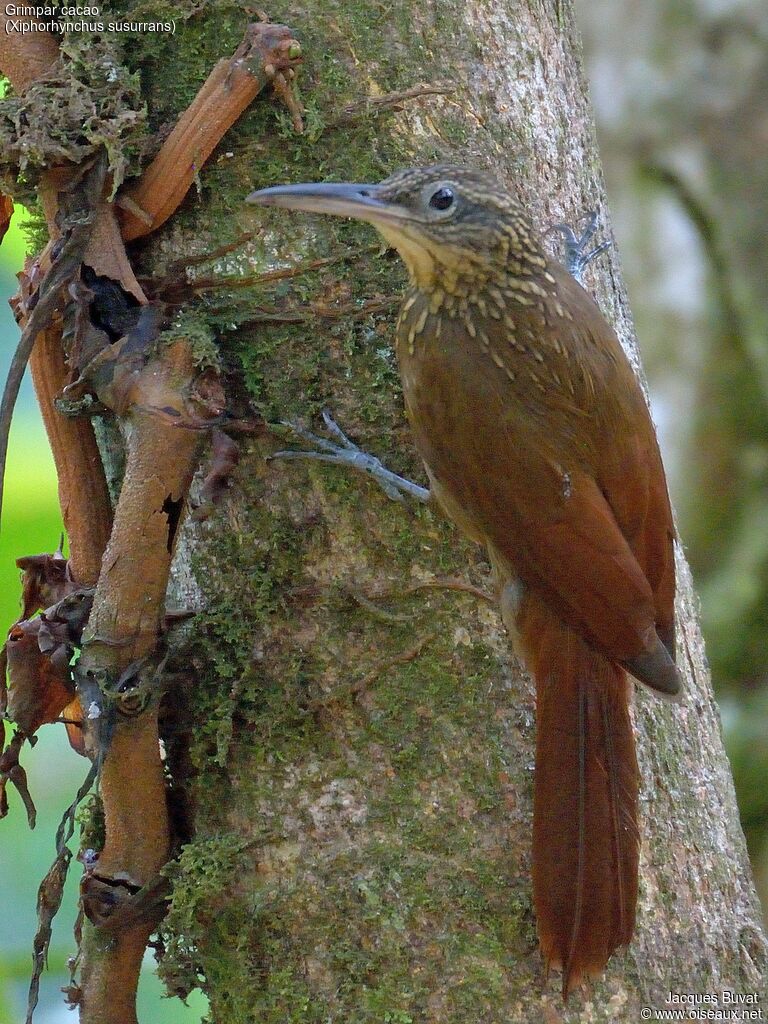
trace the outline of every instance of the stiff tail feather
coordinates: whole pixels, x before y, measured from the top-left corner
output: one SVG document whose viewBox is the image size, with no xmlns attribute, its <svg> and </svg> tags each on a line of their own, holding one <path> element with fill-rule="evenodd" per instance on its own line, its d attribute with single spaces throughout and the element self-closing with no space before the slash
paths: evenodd
<svg viewBox="0 0 768 1024">
<path fill-rule="evenodd" d="M 537 740 L 534 803 L 533 876 L 539 942 L 547 965 L 563 969 L 563 998 L 585 978 L 600 975 L 614 949 L 631 941 L 635 919 L 639 849 L 637 818 L 638 771 L 628 707 L 629 683 L 624 671 L 588 646 L 539 601 L 528 596 L 519 612 L 518 626 L 526 660 L 535 677 L 537 690 Z"/>
</svg>

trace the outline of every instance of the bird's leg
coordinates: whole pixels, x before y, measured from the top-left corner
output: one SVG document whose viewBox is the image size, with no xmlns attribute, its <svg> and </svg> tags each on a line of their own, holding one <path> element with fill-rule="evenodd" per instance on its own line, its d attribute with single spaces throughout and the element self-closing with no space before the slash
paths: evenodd
<svg viewBox="0 0 768 1024">
<path fill-rule="evenodd" d="M 611 241 L 605 241 L 590 249 L 589 244 L 595 233 L 598 221 L 597 211 L 593 211 L 587 216 L 585 225 L 580 235 L 576 235 L 573 229 L 565 223 L 554 223 L 550 229 L 550 233 L 558 231 L 564 238 L 564 253 L 566 267 L 579 284 L 583 284 L 582 275 L 586 266 L 611 245 Z"/>
<path fill-rule="evenodd" d="M 272 454 L 269 459 L 312 459 L 351 467 L 371 477 L 390 499 L 403 502 L 406 495 L 426 504 L 430 499 L 430 491 L 386 469 L 379 459 L 363 451 L 348 438 L 326 409 L 322 416 L 327 431 L 335 440 L 315 434 L 295 423 L 285 422 L 281 424 L 307 444 L 314 446 L 315 450 L 282 450 Z"/>
</svg>

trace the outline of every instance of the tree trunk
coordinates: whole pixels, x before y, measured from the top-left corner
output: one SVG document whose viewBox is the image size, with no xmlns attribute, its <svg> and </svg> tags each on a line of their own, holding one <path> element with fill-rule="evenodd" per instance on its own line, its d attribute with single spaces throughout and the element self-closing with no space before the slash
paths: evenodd
<svg viewBox="0 0 768 1024">
<path fill-rule="evenodd" d="M 490 590 L 485 553 L 463 539 L 435 508 L 393 503 L 372 483 L 326 463 L 265 461 L 281 440 L 246 443 L 232 488 L 211 518 L 186 522 L 175 569 L 176 597 L 200 607 L 184 655 L 191 672 L 194 839 L 182 850 L 165 926 L 162 971 L 180 993 L 202 978 L 216 1024 L 356 1022 L 637 1021 L 643 1006 L 663 1007 L 668 992 L 764 991 L 766 950 L 685 561 L 679 554 L 679 661 L 689 685 L 683 706 L 673 708 L 639 692 L 634 706 L 641 773 L 642 876 L 636 937 L 626 955 L 613 957 L 603 980 L 563 1008 L 557 983 L 543 981 L 532 908 L 530 850 L 535 718 L 532 683 L 514 656 L 496 610 L 468 591 L 413 586 L 451 577 Z M 302 42 L 305 58 L 300 78 L 307 130 L 296 136 L 288 116 L 263 96 L 225 139 L 180 213 L 135 251 L 137 273 L 159 280 L 173 261 L 218 250 L 250 231 L 254 238 L 190 272 L 198 278 L 244 276 L 332 257 L 335 261 L 266 286 L 201 288 L 194 315 L 214 329 L 232 379 L 242 383 L 269 423 L 298 418 L 315 427 L 326 407 L 354 440 L 399 472 L 424 479 L 404 421 L 391 335 L 404 272 L 367 227 L 245 208 L 247 191 L 290 180 L 378 180 L 398 167 L 449 160 L 493 169 L 527 204 L 539 228 L 598 209 L 603 226 L 609 219 L 570 0 L 496 0 L 359 6 L 349 0 L 270 8 Z M 217 59 L 236 48 L 246 23 L 239 7 L 223 3 L 190 15 L 191 4 L 165 4 L 177 21 L 176 35 L 135 35 L 124 53 L 126 64 L 140 71 L 154 127 L 174 121 Z M 638 366 L 632 323 L 614 249 L 588 272 L 588 285 Z"/>
</svg>

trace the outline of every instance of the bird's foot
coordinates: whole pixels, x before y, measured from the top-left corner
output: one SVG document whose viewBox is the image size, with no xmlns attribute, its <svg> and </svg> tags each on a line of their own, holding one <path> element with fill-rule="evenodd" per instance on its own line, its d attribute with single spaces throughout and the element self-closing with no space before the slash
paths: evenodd
<svg viewBox="0 0 768 1024">
<path fill-rule="evenodd" d="M 308 445 L 313 446 L 315 450 L 282 450 L 272 454 L 269 459 L 312 459 L 350 467 L 364 473 L 372 478 L 390 499 L 403 502 L 407 496 L 426 503 L 430 500 L 430 491 L 386 469 L 379 459 L 363 451 L 348 438 L 326 409 L 322 414 L 326 430 L 334 440 L 318 435 L 295 423 L 285 422 L 281 424 Z"/>
<path fill-rule="evenodd" d="M 558 232 L 563 236 L 564 246 L 565 265 L 571 274 L 579 283 L 583 284 L 582 276 L 586 266 L 611 245 L 611 241 L 605 241 L 590 249 L 589 244 L 595 233 L 598 221 L 598 213 L 594 211 L 587 215 L 583 230 L 578 236 L 571 227 L 564 223 L 556 223 L 551 226 L 550 232 Z"/>
</svg>

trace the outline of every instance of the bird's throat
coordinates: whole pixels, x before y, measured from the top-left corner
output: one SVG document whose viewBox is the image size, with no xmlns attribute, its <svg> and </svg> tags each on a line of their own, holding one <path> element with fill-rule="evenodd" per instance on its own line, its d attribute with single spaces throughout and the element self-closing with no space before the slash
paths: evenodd
<svg viewBox="0 0 768 1024">
<path fill-rule="evenodd" d="M 388 244 L 397 250 L 404 262 L 412 282 L 419 290 L 428 291 L 434 287 L 438 264 L 435 254 L 430 248 L 426 240 L 414 237 L 411 233 L 404 229 L 387 224 L 376 223 L 376 227 Z"/>
<path fill-rule="evenodd" d="M 463 296 L 473 293 L 488 276 L 489 266 L 486 261 L 478 259 L 471 250 L 452 245 L 439 245 L 431 239 L 404 226 L 376 223 L 376 227 L 387 242 L 398 251 L 406 266 L 413 287 L 429 295 L 439 288 L 444 293 Z"/>
</svg>

